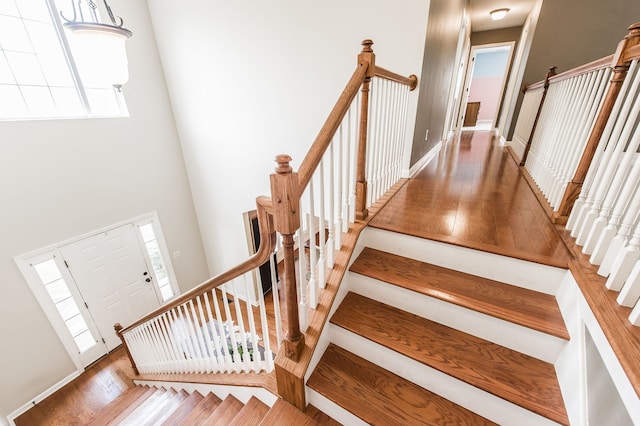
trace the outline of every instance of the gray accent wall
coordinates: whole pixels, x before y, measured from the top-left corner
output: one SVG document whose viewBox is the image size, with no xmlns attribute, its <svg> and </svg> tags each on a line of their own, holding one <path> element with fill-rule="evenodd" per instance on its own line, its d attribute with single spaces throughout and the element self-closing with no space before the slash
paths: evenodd
<svg viewBox="0 0 640 426">
<path fill-rule="evenodd" d="M 420 92 L 418 102 L 417 115 L 411 157 L 411 167 L 415 164 L 426 154 L 442 140 L 446 110 L 450 95 L 451 80 L 456 66 L 456 52 L 458 39 L 464 11 L 467 4 L 467 0 L 432 0 L 429 15 L 422 73 L 422 78 L 419 84 Z M 428 138 L 424 139 L 428 129 Z"/>
</svg>

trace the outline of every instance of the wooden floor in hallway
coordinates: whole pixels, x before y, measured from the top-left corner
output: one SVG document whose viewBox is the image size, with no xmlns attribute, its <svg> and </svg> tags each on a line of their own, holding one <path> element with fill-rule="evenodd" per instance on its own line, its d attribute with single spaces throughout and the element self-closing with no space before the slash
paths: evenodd
<svg viewBox="0 0 640 426">
<path fill-rule="evenodd" d="M 530 261 L 563 268 L 567 268 L 570 256 L 555 228 L 549 220 L 530 187 L 519 171 L 518 166 L 507 150 L 490 131 L 463 132 L 457 137 L 449 140 L 441 149 L 437 158 L 433 160 L 401 189 L 369 224 L 373 227 Z"/>
</svg>

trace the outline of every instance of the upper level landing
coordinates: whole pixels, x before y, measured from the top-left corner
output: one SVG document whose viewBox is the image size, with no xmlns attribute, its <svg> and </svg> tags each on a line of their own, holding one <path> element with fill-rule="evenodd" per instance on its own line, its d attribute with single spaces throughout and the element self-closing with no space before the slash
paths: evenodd
<svg viewBox="0 0 640 426">
<path fill-rule="evenodd" d="M 569 252 L 509 153 L 490 132 L 462 132 L 459 136 L 450 140 L 442 147 L 437 158 L 432 161 L 412 179 L 408 181 L 369 224 L 373 227 L 552 266 L 568 269 Z"/>
</svg>

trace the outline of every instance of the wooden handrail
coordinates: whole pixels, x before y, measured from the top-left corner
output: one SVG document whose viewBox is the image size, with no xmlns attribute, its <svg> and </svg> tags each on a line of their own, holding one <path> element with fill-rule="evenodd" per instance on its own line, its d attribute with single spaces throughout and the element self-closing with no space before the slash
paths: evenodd
<svg viewBox="0 0 640 426">
<path fill-rule="evenodd" d="M 204 282 L 127 326 L 119 329 L 116 333 L 120 336 L 138 326 L 210 290 L 228 282 L 260 266 L 269 260 L 274 251 L 276 243 L 276 236 L 273 221 L 273 208 L 271 199 L 265 196 L 261 196 L 256 199 L 257 211 L 261 243 L 256 253 L 244 262 Z"/>
<path fill-rule="evenodd" d="M 561 73 L 555 75 L 549 79 L 549 83 L 553 84 L 576 76 L 582 74 L 613 66 L 612 64 L 614 55 L 610 55 Z M 544 87 L 546 79 L 527 85 L 524 90 L 525 92 L 539 88 Z"/>
<path fill-rule="evenodd" d="M 591 62 L 564 72 L 557 74 L 554 77 L 550 78 L 550 84 L 558 83 L 559 82 L 583 74 L 592 72 L 601 69 L 613 67 L 614 65 L 613 63 L 614 55 L 610 55 L 605 57 Z"/>
<path fill-rule="evenodd" d="M 403 84 L 408 85 L 412 92 L 417 86 L 418 77 L 412 74 L 408 77 L 403 76 L 378 66 L 375 66 L 375 76 L 383 78 Z"/>
<path fill-rule="evenodd" d="M 640 21 L 628 27 L 629 32 L 619 44 L 612 60 L 613 74 L 608 90 L 603 101 L 602 106 L 594 123 L 583 153 L 572 180 L 568 183 L 561 202 L 553 217 L 554 222 L 565 223 L 581 190 L 588 171 L 607 123 L 628 71 L 632 60 L 640 58 Z"/>
</svg>

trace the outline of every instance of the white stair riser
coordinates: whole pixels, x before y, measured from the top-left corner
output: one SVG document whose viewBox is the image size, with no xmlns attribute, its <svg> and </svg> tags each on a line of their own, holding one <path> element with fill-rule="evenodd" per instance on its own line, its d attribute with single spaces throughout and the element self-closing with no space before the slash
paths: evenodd
<svg viewBox="0 0 640 426">
<path fill-rule="evenodd" d="M 473 412 L 501 425 L 530 426 L 557 425 L 557 423 L 466 383 L 375 343 L 363 337 L 332 324 L 331 329 L 332 342 L 341 347 L 389 371 Z"/>
<path fill-rule="evenodd" d="M 212 393 L 223 400 L 229 395 L 232 395 L 244 404 L 248 402 L 251 397 L 255 397 L 270 407 L 277 401 L 278 397 L 269 391 L 261 387 L 251 386 L 223 385 L 200 383 L 174 382 L 153 381 L 143 380 L 134 380 L 134 384 L 156 388 L 164 387 L 166 390 L 171 388 L 178 392 L 183 390 L 190 394 L 197 390 L 202 396 Z"/>
<path fill-rule="evenodd" d="M 326 414 L 343 425 L 356 426 L 368 426 L 368 423 L 364 422 L 358 417 L 312 389 L 307 387 L 307 402 Z"/>
<path fill-rule="evenodd" d="M 555 295 L 567 270 L 498 255 L 439 242 L 368 227 L 364 236 L 367 247 L 372 248 L 443 267 L 490 279 L 551 295 Z"/>
<path fill-rule="evenodd" d="M 355 273 L 350 272 L 345 278 L 343 285 L 347 285 L 353 292 L 458 330 L 550 363 L 554 363 L 566 343 L 563 339 L 512 323 L 437 299 L 430 297 L 393 285 Z"/>
</svg>

